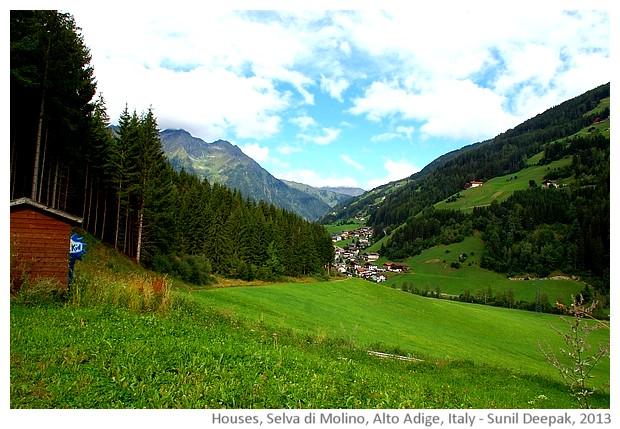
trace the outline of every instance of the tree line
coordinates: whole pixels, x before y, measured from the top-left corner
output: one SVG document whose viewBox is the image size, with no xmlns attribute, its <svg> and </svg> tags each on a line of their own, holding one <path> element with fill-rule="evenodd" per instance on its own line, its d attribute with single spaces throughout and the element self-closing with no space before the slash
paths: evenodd
<svg viewBox="0 0 620 429">
<path fill-rule="evenodd" d="M 247 279 L 265 279 L 321 273 L 334 257 L 331 238 L 324 227 L 269 204 L 252 202 L 236 191 L 172 168 L 162 150 L 156 116 L 152 107 L 139 115 L 127 106 L 121 114 L 116 128 L 112 130 L 102 94 L 96 96 L 96 84 L 89 53 L 72 15 L 55 11 L 11 11 L 10 21 L 11 45 L 11 169 L 10 189 L 11 199 L 25 196 L 48 206 L 82 216 L 84 229 L 143 265 L 162 272 L 170 272 L 195 283 L 204 284 L 215 274 Z"/>
</svg>

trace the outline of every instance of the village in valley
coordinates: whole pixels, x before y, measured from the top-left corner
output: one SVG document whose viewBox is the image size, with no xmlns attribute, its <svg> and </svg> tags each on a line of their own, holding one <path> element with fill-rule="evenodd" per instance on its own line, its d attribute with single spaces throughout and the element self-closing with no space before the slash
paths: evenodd
<svg viewBox="0 0 620 429">
<path fill-rule="evenodd" d="M 373 234 L 372 226 L 360 226 L 355 229 L 331 233 L 334 247 L 334 259 L 333 266 L 336 271 L 343 275 L 360 278 L 379 283 L 387 280 L 387 273 L 404 273 L 409 272 L 409 265 L 402 263 L 397 263 L 388 261 L 382 264 L 378 264 L 381 254 L 375 251 L 364 251 L 370 247 Z M 467 181 L 462 188 L 466 190 L 483 186 L 484 181 Z M 540 187 L 547 189 L 560 187 L 554 180 L 544 180 Z M 456 201 L 460 193 L 446 199 L 447 203 Z M 355 222 L 363 223 L 365 218 L 360 215 L 355 217 Z"/>
<path fill-rule="evenodd" d="M 352 277 L 357 277 L 379 283 L 387 280 L 386 273 L 389 272 L 398 273 L 407 272 L 409 268 L 408 265 L 402 263 L 386 262 L 380 266 L 377 263 L 381 255 L 377 252 L 365 252 L 364 250 L 369 247 L 373 233 L 373 229 L 367 226 L 363 226 L 354 230 L 338 232 L 332 234 L 332 240 L 334 244 L 334 266 L 338 273 Z M 347 241 L 346 245 L 342 244 Z"/>
</svg>

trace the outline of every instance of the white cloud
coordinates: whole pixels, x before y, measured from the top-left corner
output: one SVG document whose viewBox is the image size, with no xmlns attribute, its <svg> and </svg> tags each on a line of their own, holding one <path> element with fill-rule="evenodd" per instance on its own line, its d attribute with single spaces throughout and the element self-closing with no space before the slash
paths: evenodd
<svg viewBox="0 0 620 429">
<path fill-rule="evenodd" d="M 609 76 L 602 75 L 600 71 L 612 70 L 612 63 L 609 57 L 595 55 L 578 57 L 574 59 L 574 67 L 562 73 L 556 77 L 552 86 L 544 87 L 533 84 L 523 86 L 512 98 L 511 103 L 515 114 L 520 118 L 527 119 L 561 102 L 605 83 L 609 82 Z"/>
<path fill-rule="evenodd" d="M 453 121 L 455 115 L 438 117 L 422 104 L 440 88 L 440 82 L 471 82 L 482 90 L 491 87 L 497 97 L 530 95 L 535 88 L 538 96 L 548 96 L 556 102 L 609 80 L 609 20 L 605 11 L 584 11 L 568 13 L 542 8 L 533 13 L 529 8 L 502 10 L 453 6 L 440 12 L 432 7 L 390 11 L 363 10 L 344 13 L 318 10 L 273 12 L 267 11 L 238 11 L 209 7 L 209 13 L 190 13 L 126 5 L 122 15 L 112 8 L 100 9 L 93 13 L 92 7 L 75 4 L 71 9 L 83 30 L 86 44 L 91 47 L 100 90 L 109 102 L 108 109 L 114 121 L 127 103 L 140 110 L 154 105 L 163 121 L 177 121 L 191 125 L 191 131 L 204 137 L 223 137 L 234 132 L 241 137 L 273 137 L 281 131 L 281 113 L 298 102 L 309 105 L 315 104 L 314 89 L 317 85 L 335 99 L 343 101 L 344 92 L 370 72 L 374 81 L 366 89 L 364 97 L 358 97 L 352 110 L 375 121 L 397 113 L 431 122 L 425 129 L 431 135 L 472 135 L 471 130 L 450 132 L 441 129 L 439 124 L 446 119 Z M 522 120 L 531 110 L 522 103 L 508 103 L 503 109 Z M 479 107 L 495 109 L 498 103 L 483 95 L 483 103 L 475 102 Z M 114 30 L 98 34 L 99 22 L 114 22 Z M 484 110 L 481 117 L 502 117 L 501 112 Z M 572 92 L 554 90 L 562 85 L 571 85 Z M 475 113 L 462 111 L 458 117 L 471 117 Z M 602 49 L 598 57 L 592 51 L 593 45 Z M 459 99 L 458 106 L 467 109 L 466 103 Z M 362 60 L 364 68 L 352 68 Z M 587 84 L 577 85 L 585 77 Z M 181 84 L 187 78 L 192 84 Z M 286 83 L 293 91 L 283 88 Z"/>
<path fill-rule="evenodd" d="M 572 13 L 543 8 L 536 11 L 511 9 L 500 14 L 494 9 L 461 10 L 457 7 L 444 12 L 412 9 L 411 14 L 364 12 L 342 21 L 351 34 L 353 45 L 376 61 L 382 60 L 384 73 L 368 85 L 363 96 L 354 99 L 349 114 L 364 115 L 370 122 L 386 119 L 412 118 L 424 124 L 420 130 L 428 136 L 477 139 L 491 136 L 569 98 L 610 80 L 609 35 L 609 16 L 607 11 L 583 11 Z"/>
<path fill-rule="evenodd" d="M 395 132 L 388 132 L 373 136 L 369 139 L 373 142 L 377 142 L 384 141 L 393 140 L 401 137 L 403 136 L 399 133 Z"/>
<path fill-rule="evenodd" d="M 401 139 L 411 140 L 412 135 L 415 131 L 415 127 L 411 126 L 404 126 L 400 125 L 396 127 L 395 132 L 388 132 L 376 135 L 371 137 L 371 141 L 376 142 Z"/>
<path fill-rule="evenodd" d="M 519 123 L 519 119 L 506 112 L 503 106 L 506 101 L 504 97 L 495 93 L 489 89 L 482 88 L 470 81 L 446 81 L 439 84 L 433 91 L 422 96 L 423 103 L 427 106 L 428 115 L 424 116 L 425 121 L 420 130 L 425 137 L 445 137 L 471 140 L 482 139 L 494 136 Z"/>
<path fill-rule="evenodd" d="M 299 170 L 291 170 L 281 173 L 276 174 L 274 175 L 280 179 L 282 179 L 310 185 L 315 187 L 332 186 L 336 186 L 359 187 L 357 180 L 349 176 L 327 176 L 315 170 L 305 169 L 301 169 Z"/>
<path fill-rule="evenodd" d="M 339 46 L 340 51 L 347 57 L 351 55 L 351 51 L 352 51 L 351 47 L 348 41 L 345 40 L 340 43 Z"/>
<path fill-rule="evenodd" d="M 298 134 L 298 137 L 306 141 L 309 141 L 319 145 L 327 145 L 337 139 L 341 132 L 339 129 L 327 128 L 322 128 L 322 135 Z"/>
<path fill-rule="evenodd" d="M 162 68 L 149 68 L 143 65 L 120 58 L 109 58 L 104 61 L 96 61 L 98 84 L 98 90 L 103 93 L 112 122 L 116 121 L 127 103 L 130 109 L 142 111 L 153 105 L 161 126 L 179 128 L 179 122 L 192 133 L 206 139 L 224 138 L 231 133 L 235 133 L 238 137 L 264 138 L 274 136 L 279 132 L 281 125 L 280 113 L 289 105 L 288 94 L 277 91 L 272 83 L 265 79 L 257 77 L 241 77 L 224 69 L 211 70 L 201 66 L 187 72 L 176 72 Z"/>
<path fill-rule="evenodd" d="M 290 155 L 294 153 L 301 152 L 302 148 L 298 146 L 292 145 L 282 145 L 284 146 L 280 146 L 276 149 L 278 153 L 280 153 L 283 155 Z"/>
<path fill-rule="evenodd" d="M 353 100 L 354 105 L 348 112 L 357 115 L 365 115 L 370 121 L 379 121 L 385 118 L 420 121 L 423 125 L 419 129 L 425 137 L 448 137 L 456 139 L 474 139 L 488 137 L 505 130 L 516 123 L 517 119 L 505 112 L 503 106 L 504 98 L 488 89 L 480 87 L 468 80 L 448 80 L 435 82 L 423 90 L 415 92 L 401 86 L 396 82 L 374 82 L 367 90 L 364 96 Z M 409 136 L 414 129 L 404 127 L 399 130 Z"/>
<path fill-rule="evenodd" d="M 239 146 L 242 151 L 248 156 L 260 163 L 270 160 L 269 151 L 269 147 L 261 147 L 258 143 L 250 144 Z"/>
<path fill-rule="evenodd" d="M 364 170 L 364 166 L 363 166 L 359 163 L 351 158 L 348 154 L 343 154 L 342 153 L 341 158 L 346 164 L 350 165 L 359 170 L 362 171 Z"/>
<path fill-rule="evenodd" d="M 377 122 L 386 117 L 404 111 L 410 111 L 409 106 L 413 100 L 405 90 L 398 87 L 398 82 L 373 82 L 365 91 L 364 96 L 352 99 L 353 105 L 347 112 L 356 115 L 365 115 L 369 120 Z"/>
<path fill-rule="evenodd" d="M 209 142 L 221 138 L 261 142 L 243 146 L 258 159 L 302 151 L 306 142 L 329 146 L 339 153 L 355 154 L 332 124 L 355 131 L 373 141 L 390 141 L 393 146 L 425 138 L 419 152 L 437 146 L 432 138 L 475 140 L 491 137 L 556 104 L 611 80 L 609 10 L 580 11 L 568 13 L 544 7 L 478 8 L 463 4 L 439 10 L 435 5 L 380 11 L 372 9 L 355 11 L 297 10 L 275 12 L 268 10 L 233 10 L 228 7 L 209 7 L 207 13 L 188 13 L 189 8 L 144 7 L 133 3 L 123 4 L 122 14 L 114 7 L 96 9 L 84 2 L 71 2 L 70 11 L 83 31 L 86 45 L 91 49 L 99 91 L 103 93 L 111 119 L 115 122 L 126 105 L 141 112 L 153 106 L 160 128 L 183 128 Z M 348 117 L 337 111 L 321 92 L 349 107 Z M 307 153 L 308 158 L 326 156 L 322 149 Z M 378 150 L 378 145 L 366 145 L 366 150 Z M 298 131 L 298 143 L 290 138 Z M 381 182 L 393 180 L 388 174 Z M 280 161 L 271 157 L 272 165 Z"/>
<path fill-rule="evenodd" d="M 331 79 L 333 78 L 328 78 L 323 75 L 321 77 L 321 89 L 329 94 L 333 98 L 339 101 L 343 102 L 342 94 L 349 86 L 349 82 L 343 78 Z"/>
<path fill-rule="evenodd" d="M 273 168 L 283 169 L 289 169 L 291 168 L 291 164 L 280 159 L 276 157 L 272 157 L 269 160 L 271 166 L 272 164 Z"/>
<path fill-rule="evenodd" d="M 503 93 L 517 85 L 523 82 L 533 82 L 538 85 L 543 86 L 547 86 L 553 78 L 562 65 L 560 57 L 560 52 L 549 46 L 544 46 L 537 44 L 531 43 L 524 46 L 514 47 L 514 52 L 503 52 L 504 56 L 509 57 L 509 62 L 506 66 L 505 70 L 494 85 L 495 89 Z"/>
<path fill-rule="evenodd" d="M 297 125 L 298 126 L 303 129 L 306 129 L 317 124 L 315 120 L 311 117 L 306 115 L 302 116 L 300 116 L 290 119 L 290 122 Z"/>
<path fill-rule="evenodd" d="M 421 170 L 420 168 L 404 160 L 395 161 L 388 158 L 384 163 L 384 167 L 387 174 L 381 178 L 373 179 L 368 182 L 366 189 L 370 190 L 387 183 L 394 181 L 403 179 Z"/>
<path fill-rule="evenodd" d="M 405 135 L 407 139 L 411 139 L 411 137 L 414 131 L 415 131 L 415 127 L 411 126 L 397 126 L 396 130 L 399 134 L 403 135 L 404 134 Z"/>
<path fill-rule="evenodd" d="M 209 13 L 161 13 L 157 7 L 133 12 L 130 6 L 120 15 L 112 8 L 94 13 L 92 7 L 83 8 L 76 5 L 72 10 L 91 50 L 99 88 L 108 102 L 108 110 L 112 120 L 116 120 L 127 102 L 131 109 L 144 110 L 154 105 L 161 123 L 180 122 L 193 133 L 205 139 L 224 138 L 233 133 L 238 137 L 272 137 L 280 131 L 281 125 L 280 113 L 291 105 L 293 93 L 277 86 L 281 83 L 290 84 L 301 97 L 301 103 L 314 104 L 314 95 L 307 89 L 314 84 L 313 80 L 294 68 L 298 61 L 310 55 L 306 45 L 299 35 L 277 22 L 266 22 L 250 19 L 246 15 L 223 9 L 209 9 Z M 100 22 L 114 22 L 114 31 L 98 32 Z"/>
</svg>

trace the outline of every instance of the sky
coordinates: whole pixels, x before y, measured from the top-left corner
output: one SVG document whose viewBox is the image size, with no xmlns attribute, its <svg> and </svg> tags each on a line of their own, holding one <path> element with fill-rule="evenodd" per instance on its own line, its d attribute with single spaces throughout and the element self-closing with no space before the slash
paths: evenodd
<svg viewBox="0 0 620 429">
<path fill-rule="evenodd" d="M 67 0 L 44 2 L 73 15 L 91 54 L 98 91 L 103 96 L 112 123 L 116 123 L 125 106 L 139 114 L 152 107 L 160 129 L 184 129 L 207 142 L 223 139 L 235 144 L 277 178 L 318 186 L 349 186 L 369 189 L 411 175 L 445 153 L 493 137 L 551 107 L 611 80 L 610 37 L 610 10 L 562 10 L 556 7 L 537 7 L 537 3 L 519 2 L 518 7 L 501 9 L 478 2 L 434 2 L 432 7 L 403 7 L 383 2 L 384 9 L 342 7 L 335 11 L 325 7 L 287 9 L 287 3 L 263 2 L 269 7 L 254 11 L 249 2 L 232 2 L 226 7 L 182 7 L 183 2 L 122 2 L 97 3 Z M 562 2 L 566 5 L 595 7 L 592 2 Z M 338 7 L 338 1 L 317 4 Z"/>
</svg>

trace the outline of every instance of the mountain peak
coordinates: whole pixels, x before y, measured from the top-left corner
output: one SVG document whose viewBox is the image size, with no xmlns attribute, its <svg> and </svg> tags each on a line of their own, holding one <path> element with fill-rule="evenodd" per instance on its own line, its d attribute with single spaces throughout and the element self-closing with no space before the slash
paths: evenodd
<svg viewBox="0 0 620 429">
<path fill-rule="evenodd" d="M 183 129 L 167 129 L 160 131 L 160 135 L 164 135 L 183 136 L 188 136 L 192 137 L 190 133 L 187 131 Z"/>
<path fill-rule="evenodd" d="M 309 220 L 316 220 L 330 209 L 329 205 L 315 195 L 292 187 L 274 177 L 250 157 L 245 154 L 239 147 L 225 140 L 219 139 L 211 143 L 207 143 L 184 130 L 165 130 L 159 133 L 163 151 L 169 159 L 173 167 L 178 170 L 182 168 L 212 182 L 216 182 L 241 192 L 244 196 L 257 201 L 264 201 L 295 213 Z"/>
</svg>

